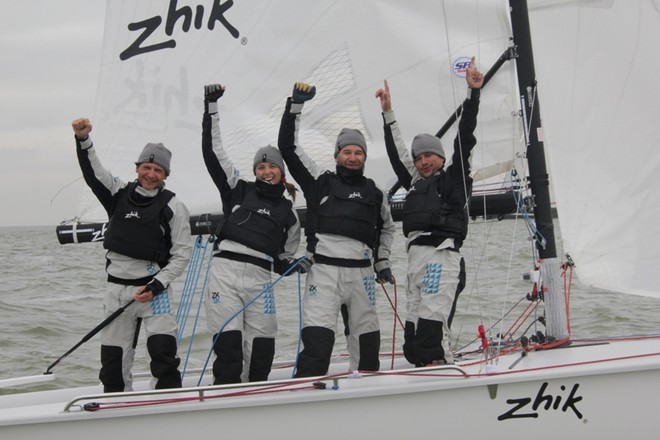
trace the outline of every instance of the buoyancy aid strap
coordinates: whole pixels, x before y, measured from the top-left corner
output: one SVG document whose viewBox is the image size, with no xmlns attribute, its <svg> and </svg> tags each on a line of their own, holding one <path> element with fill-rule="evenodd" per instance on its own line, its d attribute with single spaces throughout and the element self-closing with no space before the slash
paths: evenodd
<svg viewBox="0 0 660 440">
<path fill-rule="evenodd" d="M 334 266 L 349 267 L 371 267 L 371 259 L 349 259 L 330 257 L 318 254 L 314 254 L 313 259 L 315 264 L 325 264 Z"/>
<path fill-rule="evenodd" d="M 215 257 L 224 258 L 236 261 L 252 264 L 262 268 L 270 272 L 272 264 L 267 260 L 252 256 L 234 252 L 228 251 L 222 251 L 215 255 Z"/>
</svg>

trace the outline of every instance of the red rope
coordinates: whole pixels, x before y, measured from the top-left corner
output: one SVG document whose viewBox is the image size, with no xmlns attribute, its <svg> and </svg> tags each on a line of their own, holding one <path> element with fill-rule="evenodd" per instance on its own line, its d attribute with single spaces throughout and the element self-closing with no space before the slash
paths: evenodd
<svg viewBox="0 0 660 440">
<path fill-rule="evenodd" d="M 398 314 L 398 294 L 396 280 L 397 279 L 393 278 L 394 282 L 394 301 L 393 303 L 388 293 L 384 283 L 381 283 L 381 286 L 392 308 L 394 315 L 392 337 L 391 364 L 391 369 L 394 369 L 395 356 L 396 350 L 396 335 L 397 321 L 399 322 L 402 328 L 405 328 Z"/>
</svg>

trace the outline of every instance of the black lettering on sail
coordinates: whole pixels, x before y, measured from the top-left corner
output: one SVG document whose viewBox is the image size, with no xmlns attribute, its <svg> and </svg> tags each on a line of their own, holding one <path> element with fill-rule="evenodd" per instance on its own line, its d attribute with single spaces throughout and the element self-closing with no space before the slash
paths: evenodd
<svg viewBox="0 0 660 440">
<path fill-rule="evenodd" d="M 144 30 L 131 45 L 120 54 L 120 59 L 123 61 L 128 59 L 134 56 L 167 48 L 173 48 L 177 45 L 174 39 L 168 40 L 164 42 L 148 46 L 141 46 L 142 43 L 159 27 L 162 22 L 162 18 L 160 16 L 156 16 L 143 21 L 135 23 L 130 23 L 127 28 L 131 31 Z"/>
<path fill-rule="evenodd" d="M 159 29 L 164 19 L 160 16 L 155 16 L 144 20 L 128 24 L 128 31 L 142 31 L 133 42 L 119 56 L 123 62 L 135 56 L 164 49 L 176 47 L 176 39 L 171 39 L 151 44 L 148 40 Z M 181 28 L 184 33 L 191 31 L 191 23 L 198 31 L 202 26 L 205 11 L 203 5 L 197 5 L 194 13 L 192 8 L 188 6 L 177 8 L 177 0 L 170 0 L 166 18 L 164 31 L 167 36 L 173 36 L 176 23 L 183 19 Z M 233 0 L 214 0 L 207 24 L 208 30 L 214 30 L 216 22 L 220 22 L 233 38 L 238 38 L 240 34 L 238 30 L 230 24 L 224 15 L 233 5 Z"/>
</svg>

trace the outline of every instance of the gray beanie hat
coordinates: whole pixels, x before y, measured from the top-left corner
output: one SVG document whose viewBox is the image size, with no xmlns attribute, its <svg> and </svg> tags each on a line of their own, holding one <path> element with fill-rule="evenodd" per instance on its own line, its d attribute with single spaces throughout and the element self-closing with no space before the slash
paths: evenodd
<svg viewBox="0 0 660 440">
<path fill-rule="evenodd" d="M 344 147 L 348 145 L 354 145 L 358 146 L 362 148 L 366 157 L 367 151 L 367 147 L 366 140 L 364 136 L 361 131 L 357 129 L 343 128 L 340 132 L 337 138 L 334 156 L 336 158 L 340 150 Z"/>
<path fill-rule="evenodd" d="M 143 163 L 153 163 L 163 168 L 168 177 L 170 173 L 170 164 L 172 153 L 161 143 L 148 143 L 143 149 L 139 156 L 138 160 L 134 163 L 138 166 Z"/>
<path fill-rule="evenodd" d="M 255 153 L 253 164 L 253 172 L 256 176 L 256 168 L 259 163 L 267 162 L 275 165 L 279 167 L 282 173 L 283 178 L 285 175 L 285 168 L 283 159 L 281 154 L 279 150 L 271 145 L 266 146 L 261 148 Z"/>
<path fill-rule="evenodd" d="M 440 156 L 444 159 L 446 158 L 442 144 L 439 138 L 433 135 L 429 134 L 419 134 L 414 137 L 411 148 L 412 157 L 414 159 L 419 155 L 423 153 L 434 153 Z"/>
</svg>

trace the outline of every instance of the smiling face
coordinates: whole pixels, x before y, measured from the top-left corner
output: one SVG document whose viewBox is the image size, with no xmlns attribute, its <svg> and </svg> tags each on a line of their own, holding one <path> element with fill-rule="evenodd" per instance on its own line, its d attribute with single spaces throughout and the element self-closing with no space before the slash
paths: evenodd
<svg viewBox="0 0 660 440">
<path fill-rule="evenodd" d="M 136 169 L 138 182 L 144 188 L 148 190 L 156 189 L 162 186 L 167 177 L 165 170 L 160 166 L 154 163 L 146 162 L 138 165 Z"/>
<path fill-rule="evenodd" d="M 366 160 L 366 155 L 364 151 L 361 147 L 354 145 L 347 145 L 342 147 L 337 154 L 336 161 L 339 165 L 351 170 L 359 170 L 363 168 Z"/>
<path fill-rule="evenodd" d="M 255 168 L 255 175 L 257 179 L 268 182 L 272 184 L 276 184 L 280 183 L 282 176 L 282 170 L 276 165 L 272 163 L 268 162 L 262 162 L 257 164 Z"/>
<path fill-rule="evenodd" d="M 423 178 L 430 177 L 443 167 L 445 161 L 442 157 L 437 154 L 429 152 L 425 152 L 420 154 L 416 156 L 414 164 L 417 170 Z"/>
</svg>

